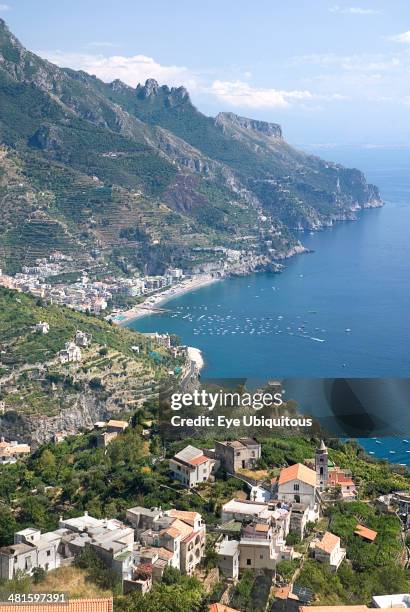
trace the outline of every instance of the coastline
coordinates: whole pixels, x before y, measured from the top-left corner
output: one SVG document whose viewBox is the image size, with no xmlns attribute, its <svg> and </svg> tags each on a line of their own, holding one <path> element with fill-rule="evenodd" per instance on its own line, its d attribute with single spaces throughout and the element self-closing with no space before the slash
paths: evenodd
<svg viewBox="0 0 410 612">
<path fill-rule="evenodd" d="M 200 349 L 190 346 L 187 347 L 188 355 L 189 359 L 194 363 L 199 373 L 202 370 L 205 364 L 202 351 Z"/>
<path fill-rule="evenodd" d="M 222 279 L 214 277 L 210 274 L 204 274 L 187 279 L 153 295 L 149 296 L 139 304 L 128 310 L 118 313 L 112 317 L 113 324 L 122 325 L 146 316 L 160 313 L 159 307 L 163 305 L 170 300 L 213 283 Z"/>
</svg>

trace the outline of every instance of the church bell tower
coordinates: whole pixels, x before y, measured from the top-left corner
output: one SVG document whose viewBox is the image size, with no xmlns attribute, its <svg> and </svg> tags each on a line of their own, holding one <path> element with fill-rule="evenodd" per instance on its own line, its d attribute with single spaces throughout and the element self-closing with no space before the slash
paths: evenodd
<svg viewBox="0 0 410 612">
<path fill-rule="evenodd" d="M 316 478 L 317 484 L 322 491 L 327 487 L 329 475 L 328 474 L 328 450 L 322 439 L 321 442 L 315 453 L 315 462 Z"/>
</svg>

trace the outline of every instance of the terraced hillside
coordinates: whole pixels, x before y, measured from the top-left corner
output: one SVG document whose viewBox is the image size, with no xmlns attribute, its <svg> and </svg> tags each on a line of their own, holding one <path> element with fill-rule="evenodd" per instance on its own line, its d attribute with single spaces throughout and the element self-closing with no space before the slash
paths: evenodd
<svg viewBox="0 0 410 612">
<path fill-rule="evenodd" d="M 173 358 L 168 350 L 155 344 L 151 339 L 130 330 L 119 328 L 97 318 L 76 312 L 64 307 L 43 304 L 28 295 L 0 288 L 0 399 L 4 404 L 4 414 L 0 416 L 0 432 L 4 435 L 14 434 L 20 437 L 32 436 L 35 441 L 48 439 L 57 431 L 65 430 L 76 431 L 82 426 L 89 427 L 96 421 L 111 415 L 128 415 L 138 409 L 144 401 L 155 399 L 160 385 L 177 378 L 172 372 L 185 364 L 181 358 Z M 86 334 L 90 340 L 87 346 L 80 349 L 81 357 L 78 362 L 62 363 L 60 353 L 66 342 L 72 342 L 78 330 Z M 50 331 L 45 335 L 34 326 L 41 321 L 48 322 Z"/>
<path fill-rule="evenodd" d="M 297 231 L 323 227 L 341 219 L 353 219 L 357 209 L 381 204 L 377 188 L 367 184 L 361 171 L 347 169 L 295 150 L 284 141 L 280 126 L 227 113 L 208 118 L 193 107 L 186 89 L 161 86 L 151 79 L 134 89 L 117 80 L 107 84 L 85 73 L 57 67 L 26 50 L 0 19 L 0 266 L 11 272 L 56 248 L 67 254 L 74 253 L 85 264 L 124 264 L 149 273 L 161 273 L 170 264 L 193 270 L 201 261 L 199 247 L 225 247 L 236 248 L 274 261 L 292 253 L 299 242 Z"/>
</svg>

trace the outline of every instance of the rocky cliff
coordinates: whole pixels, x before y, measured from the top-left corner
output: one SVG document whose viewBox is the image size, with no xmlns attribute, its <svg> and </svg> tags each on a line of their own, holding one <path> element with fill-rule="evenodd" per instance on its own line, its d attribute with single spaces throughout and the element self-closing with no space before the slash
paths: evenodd
<svg viewBox="0 0 410 612">
<path fill-rule="evenodd" d="M 184 87 L 161 86 L 152 78 L 132 89 L 118 79 L 108 84 L 84 72 L 60 68 L 27 51 L 0 19 L 0 144 L 7 157 L 0 160 L 0 177 L 7 192 L 7 205 L 0 207 L 0 267 L 13 271 L 55 248 L 90 262 L 98 255 L 99 263 L 157 273 L 171 265 L 194 269 L 198 262 L 198 247 L 219 246 L 241 249 L 244 243 L 255 256 L 266 256 L 266 241 L 271 244 L 271 259 L 298 246 L 297 230 L 322 228 L 340 219 L 353 218 L 356 210 L 382 204 L 377 188 L 367 183 L 361 172 L 330 163 L 292 148 L 285 142 L 280 125 L 224 112 L 209 118 L 196 109 Z M 21 180 L 10 189 L 10 166 L 16 164 Z M 137 243 L 128 244 L 127 236 L 139 236 Z M 31 193 L 29 206 L 23 206 L 27 193 Z M 32 222 L 41 216 L 41 224 Z"/>
</svg>

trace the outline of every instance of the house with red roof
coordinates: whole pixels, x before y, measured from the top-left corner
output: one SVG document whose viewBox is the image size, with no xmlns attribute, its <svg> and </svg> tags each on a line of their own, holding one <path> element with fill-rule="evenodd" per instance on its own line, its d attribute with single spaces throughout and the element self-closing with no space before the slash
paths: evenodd
<svg viewBox="0 0 410 612">
<path fill-rule="evenodd" d="M 281 470 L 278 480 L 276 484 L 277 488 L 277 496 L 280 501 L 305 505 L 312 509 L 317 505 L 318 497 L 318 488 L 316 475 L 315 471 L 300 463 L 297 463 Z"/>
<path fill-rule="evenodd" d="M 208 481 L 212 473 L 215 464 L 215 460 L 205 455 L 203 451 L 191 445 L 188 445 L 170 460 L 169 465 L 171 471 L 174 478 L 179 481 L 185 486 L 191 488 L 198 486 L 201 483 Z"/>
<path fill-rule="evenodd" d="M 313 553 L 313 555 L 316 560 L 329 566 L 332 571 L 337 571 L 340 565 L 346 556 L 346 550 L 342 548 L 340 538 L 328 531 L 323 534 L 322 537 L 310 543 L 310 549 Z"/>
</svg>

